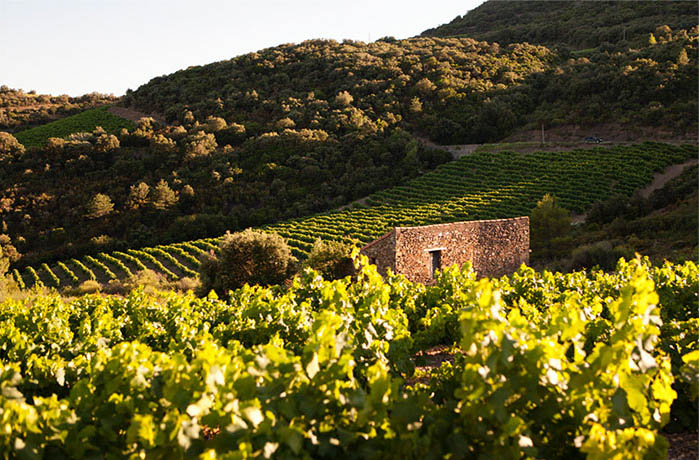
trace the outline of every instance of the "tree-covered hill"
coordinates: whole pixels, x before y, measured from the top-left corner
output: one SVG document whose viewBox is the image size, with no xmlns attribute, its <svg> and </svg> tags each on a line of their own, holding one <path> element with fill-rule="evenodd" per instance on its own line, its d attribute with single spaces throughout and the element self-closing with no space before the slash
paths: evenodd
<svg viewBox="0 0 699 460">
<path fill-rule="evenodd" d="M 368 44 L 357 42 L 310 41 L 295 45 L 284 45 L 213 64 L 191 68 L 155 79 L 126 96 L 126 102 L 146 111 L 160 111 L 170 120 L 182 119 L 190 110 L 200 122 L 209 116 L 217 116 L 244 126 L 249 134 L 276 130 L 281 126 L 323 130 L 338 137 L 357 129 L 374 132 L 384 127 L 398 126 L 441 143 L 476 143 L 497 141 L 518 130 L 538 127 L 543 121 L 549 128 L 564 125 L 591 125 L 614 121 L 627 126 L 662 126 L 678 136 L 695 132 L 697 106 L 696 35 L 676 29 L 659 38 L 656 44 L 620 50 L 595 50 L 585 53 L 555 52 L 545 47 L 522 44 L 501 45 L 464 38 L 422 38 L 396 41 L 389 38 Z"/>
<path fill-rule="evenodd" d="M 667 26 L 672 30 L 689 30 L 697 26 L 698 16 L 697 2 L 689 1 L 519 1 L 490 0 L 464 15 L 457 17 L 449 23 L 423 32 L 423 36 L 443 37 L 462 36 L 504 44 L 525 42 L 557 47 L 564 46 L 576 49 L 595 47 L 605 44 L 633 45 L 646 44 L 651 34 L 664 35 L 668 32 L 663 26 Z"/>
<path fill-rule="evenodd" d="M 468 144 L 492 142 L 545 125 L 548 130 L 613 123 L 631 130 L 648 126 L 670 138 L 697 138 L 697 36 L 692 30 L 665 28 L 658 33 L 655 42 L 627 48 L 604 47 L 574 51 L 523 43 L 503 44 L 463 38 L 382 39 L 372 43 L 320 40 L 277 46 L 212 64 L 192 67 L 155 79 L 124 96 L 123 104 L 147 113 L 160 113 L 170 124 L 165 126 L 146 119 L 127 130 L 108 126 L 81 129 L 90 133 L 54 134 L 47 144 L 26 149 L 0 132 L 0 231 L 16 243 L 27 264 L 109 250 L 187 240 L 329 210 L 380 190 L 403 183 L 450 159 L 446 152 L 426 150 L 414 137 L 427 138 L 439 144 Z"/>
<path fill-rule="evenodd" d="M 97 93 L 92 93 L 77 97 L 72 97 L 65 95 L 55 96 L 38 94 L 34 91 L 26 92 L 20 89 L 13 89 L 3 84 L 0 88 L 0 130 L 18 131 L 54 120 L 72 115 L 87 109 L 116 102 L 118 98 L 112 95 L 105 95 Z"/>
<path fill-rule="evenodd" d="M 163 113 L 169 121 L 182 120 L 189 109 L 199 122 L 211 115 L 244 125 L 246 133 L 254 135 L 287 127 L 298 129 L 321 129 L 338 138 L 354 131 L 370 134 L 397 126 L 406 126 L 442 141 L 477 140 L 495 140 L 517 123 L 514 113 L 526 112 L 527 108 L 515 106 L 503 117 L 497 117 L 504 108 L 488 102 L 495 93 L 512 91 L 526 79 L 549 68 L 555 56 L 546 48 L 527 45 L 515 45 L 507 48 L 467 39 L 417 39 L 397 41 L 389 38 L 368 44 L 362 42 L 315 40 L 293 45 L 283 45 L 204 66 L 191 67 L 167 76 L 156 78 L 126 96 L 125 101 L 143 110 Z M 513 101 L 517 106 L 527 102 Z"/>
</svg>

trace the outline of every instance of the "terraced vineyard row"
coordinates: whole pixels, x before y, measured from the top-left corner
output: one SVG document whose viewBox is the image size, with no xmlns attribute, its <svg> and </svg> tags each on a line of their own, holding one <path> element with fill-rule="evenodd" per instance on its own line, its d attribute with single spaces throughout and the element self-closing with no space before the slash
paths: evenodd
<svg viewBox="0 0 699 460">
<path fill-rule="evenodd" d="M 302 258 L 307 254 L 316 238 L 367 243 L 395 226 L 412 226 L 468 220 L 503 218 L 528 215 L 545 193 L 554 194 L 563 206 L 575 212 L 583 212 L 594 203 L 616 195 L 630 196 L 651 181 L 654 173 L 669 166 L 697 156 L 696 147 L 649 143 L 639 145 L 560 152 L 541 152 L 526 154 L 513 152 L 477 153 L 444 165 L 404 185 L 377 193 L 368 198 L 367 205 L 264 226 L 264 230 L 277 233 L 286 238 L 296 256 Z M 105 282 L 126 276 L 145 267 L 160 272 L 172 279 L 196 275 L 198 259 L 203 253 L 216 249 L 217 238 L 212 238 L 151 248 L 91 256 L 65 262 L 66 271 L 60 264 L 38 269 L 28 268 L 21 274 L 13 273 L 20 282 L 30 287 L 39 281 L 48 286 L 70 286 L 89 279 Z"/>
</svg>

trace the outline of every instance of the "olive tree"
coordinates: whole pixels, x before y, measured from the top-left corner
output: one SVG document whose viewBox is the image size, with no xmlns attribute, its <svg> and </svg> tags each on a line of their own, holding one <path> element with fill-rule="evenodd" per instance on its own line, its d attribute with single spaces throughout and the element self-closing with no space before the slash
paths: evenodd
<svg viewBox="0 0 699 460">
<path fill-rule="evenodd" d="M 249 229 L 236 233 L 227 233 L 220 244 L 220 250 L 217 254 L 211 253 L 204 257 L 200 266 L 201 288 L 205 294 L 211 290 L 222 293 L 239 288 L 246 284 L 273 285 L 283 283 L 293 272 L 296 261 L 292 254 L 290 249 L 285 240 L 277 234 L 258 231 Z"/>
</svg>

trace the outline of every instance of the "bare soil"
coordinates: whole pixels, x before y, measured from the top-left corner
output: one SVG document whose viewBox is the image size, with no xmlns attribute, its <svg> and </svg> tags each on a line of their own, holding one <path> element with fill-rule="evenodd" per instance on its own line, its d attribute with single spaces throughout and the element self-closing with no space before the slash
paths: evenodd
<svg viewBox="0 0 699 460">
<path fill-rule="evenodd" d="M 697 143 L 696 133 L 691 132 L 685 133 L 677 133 L 659 126 L 628 126 L 612 123 L 607 123 L 592 126 L 572 125 L 565 125 L 552 128 L 545 128 L 544 135 L 546 143 L 557 142 L 584 141 L 584 137 L 591 136 L 601 137 L 605 142 L 617 143 L 622 142 L 631 142 L 635 143 L 649 140 L 670 143 Z M 541 142 L 541 129 L 536 129 L 518 131 L 500 142 Z"/>
<path fill-rule="evenodd" d="M 699 436 L 697 432 L 691 432 L 687 433 L 665 434 L 670 444 L 668 451 L 668 460 L 696 460 L 699 456 Z"/>
<path fill-rule="evenodd" d="M 353 205 L 358 204 L 366 205 L 368 197 L 364 197 L 364 198 L 359 199 L 349 203 L 341 206 L 336 209 L 337 211 L 341 211 L 352 207 Z"/>
<path fill-rule="evenodd" d="M 682 174 L 682 172 L 688 167 L 697 164 L 699 160 L 695 159 L 691 159 L 684 163 L 670 166 L 661 173 L 655 175 L 652 183 L 648 186 L 640 190 L 641 195 L 645 198 L 647 198 L 656 190 L 663 188 L 668 182 Z"/>
<path fill-rule="evenodd" d="M 134 122 L 138 122 L 142 118 L 147 117 L 151 117 L 156 121 L 161 124 L 165 124 L 165 121 L 161 114 L 153 113 L 148 114 L 139 111 L 132 108 L 128 108 L 117 106 L 112 106 L 107 110 L 111 113 L 120 117 L 130 120 Z"/>
</svg>

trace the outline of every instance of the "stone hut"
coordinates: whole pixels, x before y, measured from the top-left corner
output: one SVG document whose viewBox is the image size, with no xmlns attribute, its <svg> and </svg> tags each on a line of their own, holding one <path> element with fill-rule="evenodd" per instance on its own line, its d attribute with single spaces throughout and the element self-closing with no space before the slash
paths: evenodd
<svg viewBox="0 0 699 460">
<path fill-rule="evenodd" d="M 397 227 L 361 249 L 361 253 L 367 256 L 372 264 L 376 265 L 380 273 L 385 275 L 389 267 L 394 273 L 402 274 L 412 281 L 424 283 L 432 282 L 436 270 L 455 264 L 461 265 L 468 261 L 472 262 L 474 269 L 480 277 L 497 277 L 514 272 L 523 263 L 529 263 L 529 217 L 518 217 L 516 218 L 460 222 L 414 227 Z"/>
</svg>

